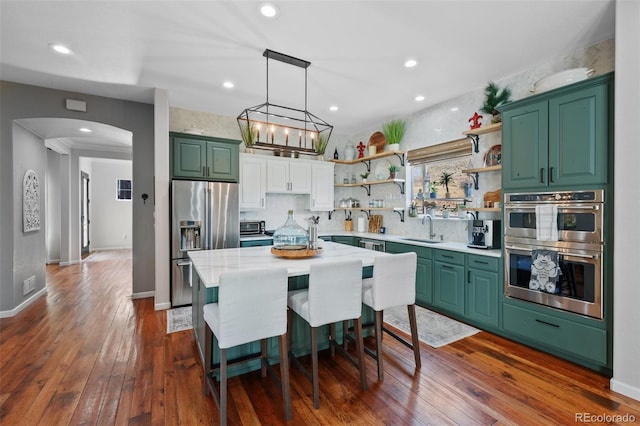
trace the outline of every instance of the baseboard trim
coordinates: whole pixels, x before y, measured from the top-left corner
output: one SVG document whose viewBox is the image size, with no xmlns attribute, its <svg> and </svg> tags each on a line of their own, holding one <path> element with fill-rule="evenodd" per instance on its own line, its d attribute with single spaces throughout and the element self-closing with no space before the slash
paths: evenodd
<svg viewBox="0 0 640 426">
<path fill-rule="evenodd" d="M 640 388 L 626 384 L 617 380 L 612 378 L 610 381 L 610 387 L 613 391 L 617 392 L 634 399 L 640 401 Z"/>
<path fill-rule="evenodd" d="M 47 289 L 48 288 L 44 287 L 19 305 L 15 308 L 11 310 L 5 311 L 0 311 L 0 318 L 7 318 L 15 316 L 30 305 L 36 300 L 47 293 Z"/>
<path fill-rule="evenodd" d="M 79 264 L 82 262 L 81 259 L 78 259 L 74 260 L 62 262 L 59 262 L 59 266 L 70 266 L 75 264 Z"/>
<path fill-rule="evenodd" d="M 150 291 L 146 292 L 134 293 L 132 295 L 132 299 L 135 299 L 150 298 L 155 296 L 155 291 Z"/>
<path fill-rule="evenodd" d="M 161 303 L 157 303 L 154 305 L 154 309 L 157 311 L 162 310 L 166 310 L 171 308 L 171 303 L 169 302 L 165 302 Z"/>
</svg>

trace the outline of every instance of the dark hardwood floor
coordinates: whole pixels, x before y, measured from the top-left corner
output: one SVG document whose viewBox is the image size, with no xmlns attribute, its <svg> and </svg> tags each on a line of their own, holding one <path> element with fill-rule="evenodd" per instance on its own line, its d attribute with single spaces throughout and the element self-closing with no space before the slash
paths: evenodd
<svg viewBox="0 0 640 426">
<path fill-rule="evenodd" d="M 131 257 L 129 252 L 92 253 L 82 264 L 64 267 L 47 266 L 48 293 L 14 318 L 0 319 L 0 425 L 165 425 L 218 424 L 218 411 L 212 399 L 202 395 L 202 371 L 191 330 L 166 335 L 166 312 L 154 312 L 153 299 L 131 300 Z M 357 424 L 362 425 L 416 425 L 429 424 L 488 425 L 493 424 L 544 425 L 572 424 L 581 419 L 599 420 L 595 416 L 625 416 L 640 424 L 640 403 L 609 390 L 609 379 L 589 370 L 491 334 L 484 332 L 438 349 L 422 344 L 422 369 L 415 373 L 412 352 L 392 339 L 385 339 L 385 382 L 377 383 L 375 361 L 366 356 L 369 390 L 360 390 L 356 369 L 339 355 L 333 361 L 325 350 L 320 356 L 321 409 L 313 409 L 310 384 L 296 368 L 291 369 L 293 418 L 288 424 L 299 425 Z M 230 380 L 229 424 L 284 424 L 280 394 L 276 385 L 256 372 Z"/>
</svg>

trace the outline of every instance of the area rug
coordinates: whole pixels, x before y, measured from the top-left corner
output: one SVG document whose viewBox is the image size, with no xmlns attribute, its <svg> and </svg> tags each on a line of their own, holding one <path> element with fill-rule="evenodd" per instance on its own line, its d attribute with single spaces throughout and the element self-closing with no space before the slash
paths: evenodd
<svg viewBox="0 0 640 426">
<path fill-rule="evenodd" d="M 435 348 L 440 347 L 480 332 L 480 330 L 424 308 L 416 306 L 416 316 L 419 339 L 423 342 Z M 384 322 L 403 331 L 410 335 L 410 329 L 408 321 L 408 315 L 406 306 L 401 306 L 384 310 Z"/>
<path fill-rule="evenodd" d="M 167 311 L 167 334 L 180 331 L 192 329 L 192 306 L 186 306 L 172 309 Z"/>
</svg>

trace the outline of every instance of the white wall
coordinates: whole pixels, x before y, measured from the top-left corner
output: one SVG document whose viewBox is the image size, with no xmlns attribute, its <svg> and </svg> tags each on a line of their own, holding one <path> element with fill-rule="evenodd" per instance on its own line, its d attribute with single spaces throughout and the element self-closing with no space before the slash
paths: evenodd
<svg viewBox="0 0 640 426">
<path fill-rule="evenodd" d="M 105 249 L 132 249 L 132 205 L 131 200 L 116 200 L 116 189 L 117 179 L 127 179 L 132 180 L 132 162 L 124 160 L 91 159 L 91 168 L 88 172 L 90 177 L 90 234 L 90 251 Z M 81 171 L 85 171 L 81 164 Z"/>
<path fill-rule="evenodd" d="M 46 205 L 45 209 L 46 219 L 46 263 L 55 263 L 60 261 L 60 229 L 61 219 L 60 214 L 61 210 L 60 179 L 60 155 L 52 150 L 47 150 L 46 194 Z"/>
<path fill-rule="evenodd" d="M 633 0 L 617 0 L 616 7 L 615 145 L 615 172 L 614 257 L 614 374 L 610 387 L 616 391 L 640 400 L 640 334 L 637 330 L 640 319 L 640 288 L 637 271 L 638 259 L 638 250 L 637 245 L 640 240 L 640 229 L 637 225 L 637 214 L 640 210 L 640 192 L 638 188 L 638 165 L 640 161 L 640 145 L 637 138 L 640 133 L 640 56 L 637 51 L 640 44 L 640 2 Z"/>
</svg>

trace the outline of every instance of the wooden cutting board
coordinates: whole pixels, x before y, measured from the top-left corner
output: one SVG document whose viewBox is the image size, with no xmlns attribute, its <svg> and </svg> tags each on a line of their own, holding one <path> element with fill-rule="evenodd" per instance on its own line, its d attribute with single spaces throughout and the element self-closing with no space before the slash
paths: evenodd
<svg viewBox="0 0 640 426">
<path fill-rule="evenodd" d="M 368 146 L 376 146 L 378 154 L 384 151 L 384 148 L 386 144 L 386 140 L 384 134 L 381 132 L 376 132 L 371 135 L 371 136 L 368 142 Z"/>
<path fill-rule="evenodd" d="M 484 201 L 499 202 L 501 202 L 501 198 L 502 194 L 501 190 L 496 190 L 498 191 L 489 192 L 485 193 L 484 197 Z"/>
<path fill-rule="evenodd" d="M 369 219 L 369 224 L 368 231 L 371 233 L 379 233 L 382 226 L 382 222 L 383 216 L 381 215 L 371 215 Z"/>
</svg>

